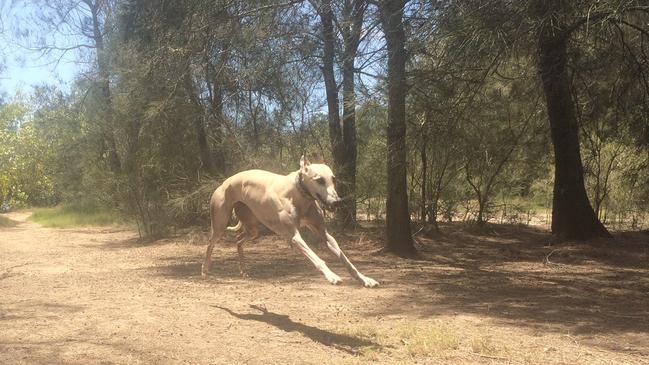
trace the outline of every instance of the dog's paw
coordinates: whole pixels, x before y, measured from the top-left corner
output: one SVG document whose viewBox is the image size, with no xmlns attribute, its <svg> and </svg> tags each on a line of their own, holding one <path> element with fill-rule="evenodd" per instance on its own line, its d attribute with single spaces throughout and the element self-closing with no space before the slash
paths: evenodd
<svg viewBox="0 0 649 365">
<path fill-rule="evenodd" d="M 380 283 L 373 279 L 368 277 L 364 277 L 363 279 L 363 283 L 364 287 L 371 288 L 378 287 Z"/>
<path fill-rule="evenodd" d="M 333 285 L 336 285 L 341 283 L 342 281 L 342 279 L 337 275 L 333 273 L 331 274 L 326 276 L 327 280 Z"/>
<path fill-rule="evenodd" d="M 201 270 L 201 275 L 202 279 L 206 279 L 208 277 L 209 273 L 208 269 L 207 271 L 203 266 Z"/>
</svg>

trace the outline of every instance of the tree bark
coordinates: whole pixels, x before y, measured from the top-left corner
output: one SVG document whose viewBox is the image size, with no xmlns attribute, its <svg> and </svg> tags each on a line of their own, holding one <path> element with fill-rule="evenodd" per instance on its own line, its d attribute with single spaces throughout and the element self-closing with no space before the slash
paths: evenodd
<svg viewBox="0 0 649 365">
<path fill-rule="evenodd" d="M 339 168 L 339 176 L 341 195 L 347 198 L 342 206 L 338 209 L 338 218 L 344 227 L 356 223 L 356 201 L 355 197 L 356 185 L 356 161 L 357 157 L 356 126 L 355 110 L 356 104 L 354 74 L 354 61 L 345 59 L 343 69 L 343 97 L 342 142 L 344 151 L 341 161 L 335 161 Z"/>
<path fill-rule="evenodd" d="M 411 256 L 416 252 L 411 234 L 411 222 L 408 204 L 406 174 L 406 133 L 405 112 L 406 90 L 405 65 L 406 61 L 405 44 L 405 34 L 402 21 L 403 15 L 404 0 L 384 0 L 379 3 L 383 28 L 386 40 L 388 59 L 387 77 L 388 97 L 388 116 L 387 139 L 388 152 L 387 161 L 387 186 L 388 192 L 386 208 L 387 250 L 402 256 Z"/>
<path fill-rule="evenodd" d="M 194 127 L 196 135 L 196 139 L 198 146 L 200 159 L 203 170 L 204 170 L 211 174 L 216 174 L 216 167 L 212 157 L 207 138 L 207 134 L 205 126 L 205 114 L 203 111 L 203 107 L 195 91 L 189 66 L 185 78 L 185 83 L 186 91 L 194 107 L 204 115 L 200 117 L 194 117 Z"/>
<path fill-rule="evenodd" d="M 355 82 L 355 63 L 362 30 L 364 15 L 367 4 L 365 0 L 348 0 L 344 2 L 341 30 L 343 39 L 342 84 L 343 106 L 342 129 L 342 135 L 344 154 L 342 161 L 336 161 L 340 166 L 342 195 L 347 198 L 338 213 L 338 218 L 343 226 L 348 226 L 356 223 L 356 214 L 357 206 L 355 197 L 356 193 L 357 150 L 356 131 L 356 118 L 355 111 L 356 105 Z"/>
<path fill-rule="evenodd" d="M 226 122 L 225 118 L 223 102 L 223 89 L 216 80 L 212 85 L 213 89 L 211 99 L 210 97 L 211 107 L 210 111 L 212 118 L 209 127 L 212 132 L 211 134 L 213 139 L 213 156 L 212 160 L 217 172 L 225 172 L 225 159 L 223 151 L 223 126 Z"/>
<path fill-rule="evenodd" d="M 334 70 L 335 42 L 335 36 L 333 22 L 333 12 L 330 0 L 323 0 L 319 12 L 323 30 L 323 65 L 322 69 L 325 87 L 328 111 L 328 118 L 329 132 L 335 169 L 338 170 L 341 166 L 339 162 L 344 161 L 345 150 L 342 135 L 342 130 L 340 120 L 338 90 Z"/>
<path fill-rule="evenodd" d="M 584 174 L 580 151 L 578 130 L 574 104 L 570 91 L 570 84 L 566 69 L 567 57 L 567 46 L 570 33 L 551 21 L 551 12 L 555 11 L 554 4 L 539 0 L 537 10 L 545 25 L 540 27 L 538 42 L 538 69 L 543 85 L 554 150 L 555 166 L 555 175 L 553 195 L 552 226 L 553 234 L 564 239 L 584 240 L 594 237 L 610 237 L 610 234 L 599 220 L 588 199 L 584 183 Z"/>
<path fill-rule="evenodd" d="M 352 10 L 349 3 L 345 4 L 344 24 L 348 27 L 342 30 L 344 41 L 342 69 L 343 109 L 342 124 L 340 119 L 338 89 L 335 77 L 334 66 L 336 34 L 334 28 L 334 14 L 330 0 L 322 0 L 319 12 L 322 24 L 323 38 L 323 73 L 328 109 L 329 131 L 335 170 L 339 181 L 337 188 L 342 196 L 346 198 L 342 206 L 336 211 L 336 219 L 344 226 L 355 224 L 356 220 L 356 201 L 355 197 L 357 148 L 356 139 L 355 111 L 356 101 L 355 94 L 354 65 L 361 29 L 364 7 L 364 2 L 360 0 L 355 1 Z"/>
<path fill-rule="evenodd" d="M 420 156 L 422 168 L 421 196 L 421 209 L 420 218 L 422 223 L 427 221 L 426 216 L 429 209 L 428 201 L 428 197 L 427 186 L 429 180 L 428 173 L 428 159 L 427 153 L 428 143 L 427 132 L 424 130 L 422 130 L 422 141 L 420 149 Z M 426 124 L 425 128 L 429 127 Z"/>
<path fill-rule="evenodd" d="M 117 150 L 114 134 L 114 127 L 112 101 L 110 86 L 110 72 L 108 58 L 105 48 L 104 39 L 100 17 L 100 3 L 96 1 L 86 0 L 84 2 L 88 7 L 91 14 L 93 33 L 92 37 L 95 44 L 97 68 L 99 76 L 98 85 L 100 91 L 101 103 L 101 115 L 104 120 L 102 131 L 107 150 L 106 152 L 110 171 L 116 173 L 121 171 L 122 165 Z"/>
<path fill-rule="evenodd" d="M 212 52 L 208 51 L 204 52 L 205 71 L 204 71 L 208 94 L 208 116 L 206 119 L 206 128 L 212 140 L 212 144 L 210 150 L 212 163 L 216 172 L 222 174 L 225 170 L 225 157 L 223 140 L 223 128 L 225 123 L 224 102 L 223 96 L 225 91 L 223 76 L 220 76 L 218 70 L 223 70 L 230 58 L 230 52 L 231 44 L 227 42 L 218 50 L 220 55 L 215 61 L 211 56 Z M 212 50 L 212 47 L 206 45 L 205 50 Z"/>
</svg>

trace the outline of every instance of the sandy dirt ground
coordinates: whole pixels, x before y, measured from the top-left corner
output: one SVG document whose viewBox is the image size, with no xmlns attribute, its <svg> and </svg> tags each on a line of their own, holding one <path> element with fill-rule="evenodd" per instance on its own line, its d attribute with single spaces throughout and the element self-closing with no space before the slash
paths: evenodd
<svg viewBox="0 0 649 365">
<path fill-rule="evenodd" d="M 149 243 L 139 243 L 135 232 L 125 228 L 48 229 L 26 221 L 28 213 L 12 213 L 4 216 L 19 222 L 16 227 L 0 228 L 0 364 L 380 364 L 649 364 L 649 235 L 640 233 L 617 234 L 614 240 L 586 244 L 553 244 L 547 232 L 526 228 L 495 226 L 480 230 L 460 225 L 447 225 L 432 239 L 419 238 L 420 259 L 406 260 L 379 253 L 383 235 L 378 227 L 336 234 L 342 246 L 362 272 L 382 282 L 380 289 L 362 289 L 320 244 L 311 245 L 345 281 L 339 286 L 330 286 L 302 256 L 277 237 L 267 236 L 246 247 L 249 278 L 240 278 L 233 237 L 215 250 L 212 276 L 204 281 L 199 275 L 206 234 L 199 232 L 179 234 L 172 238 Z"/>
</svg>

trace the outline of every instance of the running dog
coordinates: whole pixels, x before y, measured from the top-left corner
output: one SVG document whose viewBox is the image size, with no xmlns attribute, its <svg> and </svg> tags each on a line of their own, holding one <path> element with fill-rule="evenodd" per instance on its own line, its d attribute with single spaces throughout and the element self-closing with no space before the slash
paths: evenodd
<svg viewBox="0 0 649 365">
<path fill-rule="evenodd" d="M 280 175 L 261 170 L 249 170 L 238 173 L 225 180 L 214 192 L 210 201 L 211 235 L 202 267 L 202 275 L 204 279 L 209 273 L 213 248 L 215 244 L 222 236 L 226 228 L 235 229 L 226 225 L 234 208 L 243 227 L 250 236 L 257 237 L 257 222 L 261 223 L 277 234 L 290 240 L 291 244 L 309 259 L 331 284 L 341 284 L 341 278 L 329 269 L 323 260 L 318 257 L 305 242 L 299 232 L 299 227 L 306 227 L 327 242 L 327 246 L 346 267 L 350 274 L 366 287 L 375 287 L 379 285 L 377 281 L 360 273 L 345 255 L 334 238 L 326 230 L 323 212 L 316 202 L 327 208 L 331 209 L 342 202 L 335 188 L 335 176 L 326 164 L 311 164 L 303 155 L 300 160 L 300 169 L 287 175 Z M 242 244 L 247 239 L 243 238 L 237 244 L 241 270 L 243 274 L 243 257 Z"/>
</svg>

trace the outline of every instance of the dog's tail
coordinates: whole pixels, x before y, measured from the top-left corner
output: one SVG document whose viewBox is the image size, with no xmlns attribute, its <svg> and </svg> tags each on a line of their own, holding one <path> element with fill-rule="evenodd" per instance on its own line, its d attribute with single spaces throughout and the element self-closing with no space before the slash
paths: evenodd
<svg viewBox="0 0 649 365">
<path fill-rule="evenodd" d="M 237 224 L 234 226 L 229 226 L 225 228 L 229 231 L 234 231 L 236 232 L 241 230 L 242 226 L 242 222 L 239 220 Z"/>
</svg>

